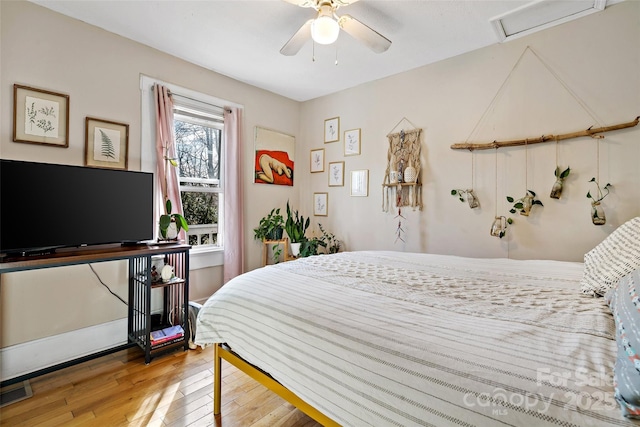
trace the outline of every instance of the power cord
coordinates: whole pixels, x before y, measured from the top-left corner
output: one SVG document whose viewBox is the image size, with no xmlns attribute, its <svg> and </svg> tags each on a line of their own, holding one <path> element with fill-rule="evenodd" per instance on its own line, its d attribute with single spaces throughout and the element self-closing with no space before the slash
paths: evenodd
<svg viewBox="0 0 640 427">
<path fill-rule="evenodd" d="M 128 306 L 128 303 L 110 289 L 108 285 L 104 283 L 100 277 L 91 264 L 88 264 L 88 265 L 101 284 L 114 296 L 118 299 L 124 304 Z"/>
</svg>

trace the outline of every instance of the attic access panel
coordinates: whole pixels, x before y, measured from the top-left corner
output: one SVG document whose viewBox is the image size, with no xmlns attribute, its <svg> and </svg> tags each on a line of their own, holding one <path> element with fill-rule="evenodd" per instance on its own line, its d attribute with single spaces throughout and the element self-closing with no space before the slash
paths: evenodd
<svg viewBox="0 0 640 427">
<path fill-rule="evenodd" d="M 499 38 L 500 42 L 504 42 L 570 21 L 605 9 L 608 0 L 537 0 L 489 20 Z"/>
</svg>

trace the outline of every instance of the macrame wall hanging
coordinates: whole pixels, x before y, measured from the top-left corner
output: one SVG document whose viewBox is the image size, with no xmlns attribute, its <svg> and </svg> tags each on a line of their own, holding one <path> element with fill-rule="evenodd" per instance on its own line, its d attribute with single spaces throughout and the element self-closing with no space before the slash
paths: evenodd
<svg viewBox="0 0 640 427">
<path fill-rule="evenodd" d="M 386 168 L 382 188 L 383 192 L 382 205 L 383 211 L 388 212 L 390 207 L 390 200 L 394 199 L 398 214 L 394 218 L 398 220 L 395 242 L 404 241 L 404 231 L 403 220 L 407 220 L 402 213 L 402 208 L 410 206 L 414 209 L 422 209 L 421 184 L 421 143 L 422 129 L 418 128 L 407 119 L 403 117 L 387 136 L 389 143 Z M 407 131 L 401 125 L 406 123 L 412 127 Z M 399 126 L 401 128 L 399 132 L 394 132 Z"/>
<path fill-rule="evenodd" d="M 422 210 L 421 183 L 421 145 L 422 129 L 417 127 L 404 117 L 387 136 L 389 143 L 386 168 L 383 183 L 383 196 L 382 211 L 389 212 L 390 200 L 394 200 L 396 208 L 409 207 Z M 409 129 L 402 128 L 399 132 L 394 132 L 405 121 L 413 127 Z"/>
<path fill-rule="evenodd" d="M 604 138 L 603 133 L 636 126 L 640 121 L 640 116 L 632 121 L 609 126 L 602 126 L 597 118 L 582 99 L 578 97 L 560 77 L 531 47 L 527 46 L 521 55 L 467 139 L 462 143 L 451 144 L 451 149 L 458 150 L 469 150 L 473 154 L 474 150 L 495 149 L 497 154 L 497 150 L 502 147 L 525 146 L 525 194 L 522 198 L 515 200 L 512 196 L 507 196 L 507 201 L 514 204 L 509 212 L 515 214 L 518 210 L 521 215 L 528 216 L 531 208 L 535 205 L 543 206 L 541 201 L 535 199 L 536 193 L 530 190 L 527 185 L 528 161 L 526 155 L 528 151 L 529 145 L 555 141 L 556 145 L 556 166 L 554 174 L 556 179 L 552 187 L 550 198 L 559 199 L 561 195 L 564 180 L 571 171 L 570 167 L 561 168 L 558 163 L 558 141 L 581 137 L 590 137 L 597 140 L 597 147 L 599 151 L 599 140 Z M 503 141 L 495 141 L 484 143 L 470 143 L 469 140 L 481 123 L 496 104 L 502 94 L 505 87 L 527 52 L 531 53 L 561 85 L 577 103 L 594 121 L 599 127 L 592 126 L 587 129 L 558 135 L 547 134 L 537 137 Z M 597 186 L 597 192 L 594 197 L 590 193 L 586 196 L 592 200 L 592 218 L 594 224 L 599 225 L 604 223 L 604 214 L 598 202 L 607 196 L 610 183 L 601 189 L 598 181 L 599 177 L 599 157 L 597 164 L 598 174 L 589 182 L 595 182 Z M 512 220 L 503 216 L 499 216 L 496 211 L 496 217 L 491 229 L 491 235 L 502 238 L 505 234 L 507 221 L 510 225 Z M 473 156 L 472 158 L 472 188 L 467 190 L 451 189 L 451 194 L 459 197 L 462 202 L 466 193 L 467 199 L 473 192 Z M 497 200 L 497 179 L 496 175 L 496 202 Z"/>
</svg>

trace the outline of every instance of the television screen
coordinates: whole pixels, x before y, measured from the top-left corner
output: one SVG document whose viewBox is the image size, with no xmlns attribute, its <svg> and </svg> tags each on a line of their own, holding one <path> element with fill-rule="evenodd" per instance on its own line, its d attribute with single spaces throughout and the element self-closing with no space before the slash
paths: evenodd
<svg viewBox="0 0 640 427">
<path fill-rule="evenodd" d="M 0 160 L 0 253 L 35 252 L 52 248 L 117 243 L 130 243 L 153 239 L 153 174 L 149 173 L 9 160 Z"/>
</svg>

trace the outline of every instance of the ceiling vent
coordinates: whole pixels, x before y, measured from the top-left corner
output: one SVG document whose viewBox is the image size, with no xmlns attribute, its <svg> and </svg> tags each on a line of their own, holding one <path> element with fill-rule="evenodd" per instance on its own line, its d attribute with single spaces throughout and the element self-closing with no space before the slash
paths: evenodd
<svg viewBox="0 0 640 427">
<path fill-rule="evenodd" d="M 595 12 L 604 10 L 607 0 L 538 0 L 506 13 L 490 19 L 491 24 L 498 35 L 501 43 L 579 18 Z"/>
</svg>

